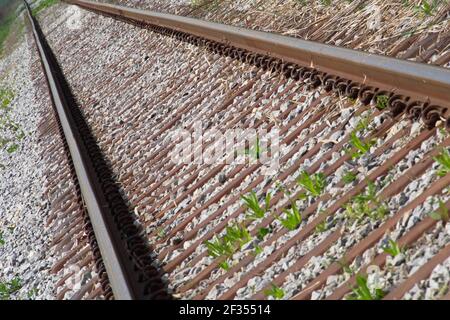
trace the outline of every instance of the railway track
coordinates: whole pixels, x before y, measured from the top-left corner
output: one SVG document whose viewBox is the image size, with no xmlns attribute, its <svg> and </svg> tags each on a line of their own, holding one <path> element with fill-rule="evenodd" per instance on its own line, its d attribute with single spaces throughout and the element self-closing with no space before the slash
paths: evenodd
<svg viewBox="0 0 450 320">
<path fill-rule="evenodd" d="M 362 281 L 372 281 L 375 276 L 383 278 L 384 299 L 426 296 L 419 285 L 438 282 L 437 298 L 449 298 L 440 275 L 436 281 L 432 276 L 449 266 L 449 232 L 444 215 L 450 206 L 449 175 L 438 161 L 448 153 L 450 117 L 450 70 L 306 41 L 175 16 L 80 0 L 66 0 L 94 13 L 82 12 L 90 27 L 80 30 L 70 30 L 62 38 L 55 35 L 60 25 L 45 34 L 30 15 L 37 44 L 60 123 L 66 139 L 80 191 L 78 203 L 83 199 L 92 228 L 90 239 L 106 298 L 120 299 L 262 299 L 266 298 L 315 299 L 343 299 Z M 278 129 L 280 142 L 279 166 L 275 173 L 264 173 L 262 162 L 173 163 L 171 153 L 178 145 L 170 139 L 173 130 L 183 126 L 189 134 L 195 134 L 198 120 L 205 129 Z M 251 196 L 253 190 L 262 213 L 249 219 L 252 210 L 241 198 Z M 292 227 L 286 221 L 297 208 L 301 216 Z M 206 139 L 203 146 L 190 150 L 191 154 L 215 145 L 215 141 Z M 97 43 L 88 37 L 92 27 L 101 30 Z M 403 249 L 393 255 L 383 249 L 394 244 Z M 237 156 L 249 160 L 252 146 L 248 145 L 247 153 Z M 86 71 L 101 65 L 99 73 Z M 233 229 L 240 234 L 230 240 Z M 144 45 L 135 47 L 142 38 Z"/>
<path fill-rule="evenodd" d="M 142 299 L 148 296 L 160 295 L 159 290 L 150 290 L 155 288 L 157 281 L 154 277 L 157 272 L 151 269 L 151 261 L 145 260 L 145 245 L 137 234 L 138 232 L 127 214 L 128 210 L 111 178 L 108 166 L 102 157 L 88 128 L 78 110 L 76 102 L 51 50 L 46 42 L 39 25 L 31 14 L 31 10 L 25 1 L 29 19 L 47 82 L 58 119 L 58 124 L 64 135 L 66 150 L 70 155 L 72 170 L 76 175 L 76 181 L 78 189 L 78 199 L 71 199 L 75 202 L 83 202 L 80 206 L 86 208 L 88 215 L 84 219 L 97 270 L 102 280 L 102 288 L 105 292 L 105 298 L 112 298 L 111 288 L 114 292 L 114 296 L 119 299 Z M 146 265 L 145 271 L 140 271 L 138 264 Z M 149 285 L 148 276 L 153 280 Z M 107 273 L 114 276 L 108 279 Z"/>
</svg>

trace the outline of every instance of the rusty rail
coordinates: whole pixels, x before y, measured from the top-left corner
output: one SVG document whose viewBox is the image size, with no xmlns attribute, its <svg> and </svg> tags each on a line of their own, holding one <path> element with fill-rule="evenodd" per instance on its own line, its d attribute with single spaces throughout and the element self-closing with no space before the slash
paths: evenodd
<svg viewBox="0 0 450 320">
<path fill-rule="evenodd" d="M 257 31 L 184 17 L 115 5 L 82 0 L 64 0 L 65 2 L 104 14 L 131 21 L 138 24 L 153 26 L 156 31 L 167 33 L 178 32 L 177 37 L 184 37 L 186 41 L 198 44 L 203 44 L 215 51 L 222 51 L 227 54 L 266 68 L 273 68 L 306 79 L 314 86 L 321 84 L 328 90 L 333 89 L 344 95 L 353 97 L 358 96 L 364 100 L 370 100 L 378 95 L 389 95 L 391 106 L 396 114 L 407 108 L 416 108 L 420 106 L 420 116 L 428 120 L 430 126 L 440 119 L 448 119 L 450 115 L 450 70 L 440 67 L 388 57 L 384 56 L 270 33 Z"/>
</svg>

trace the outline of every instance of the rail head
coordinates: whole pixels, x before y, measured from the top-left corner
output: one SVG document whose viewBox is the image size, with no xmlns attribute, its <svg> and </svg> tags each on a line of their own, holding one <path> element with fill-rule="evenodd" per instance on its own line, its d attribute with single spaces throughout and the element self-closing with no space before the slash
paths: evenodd
<svg viewBox="0 0 450 320">
<path fill-rule="evenodd" d="M 358 83 L 408 97 L 412 100 L 418 100 L 448 108 L 450 103 L 450 70 L 446 68 L 369 53 L 286 36 L 271 33 L 252 30 L 185 17 L 132 8 L 105 3 L 101 3 L 84 0 L 65 0 L 65 2 L 96 11 L 174 30 L 200 37 L 226 45 L 282 60 L 286 62 L 312 68 L 318 71 Z"/>
</svg>

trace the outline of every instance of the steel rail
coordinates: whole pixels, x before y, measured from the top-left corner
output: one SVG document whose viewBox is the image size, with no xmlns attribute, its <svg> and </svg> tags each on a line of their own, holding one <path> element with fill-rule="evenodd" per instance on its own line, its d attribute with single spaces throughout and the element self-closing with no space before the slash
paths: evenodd
<svg viewBox="0 0 450 320">
<path fill-rule="evenodd" d="M 112 218 L 109 207 L 103 194 L 87 151 L 73 118 L 68 101 L 56 74 L 54 66 L 45 45 L 45 40 L 38 30 L 38 25 L 31 13 L 28 3 L 24 1 L 34 37 L 45 75 L 53 104 L 55 108 L 66 139 L 81 191 L 94 231 L 115 299 L 122 300 L 138 299 L 142 297 L 140 287 L 133 278 L 133 272 L 126 258 L 122 255 L 117 233 L 112 226 Z"/>
<path fill-rule="evenodd" d="M 193 35 L 225 45 L 282 60 L 284 62 L 292 63 L 364 85 L 377 88 L 422 101 L 431 104 L 436 104 L 442 107 L 442 112 L 447 118 L 450 108 L 450 70 L 441 67 L 374 54 L 276 34 L 251 30 L 190 18 L 115 5 L 82 0 L 64 0 L 65 2 L 105 14 L 133 20 L 139 23 L 149 24 Z"/>
</svg>

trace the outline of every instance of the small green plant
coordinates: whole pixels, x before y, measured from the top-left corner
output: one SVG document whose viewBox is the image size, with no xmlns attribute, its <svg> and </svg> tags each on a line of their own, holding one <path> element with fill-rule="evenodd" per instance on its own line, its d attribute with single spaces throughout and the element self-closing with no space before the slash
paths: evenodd
<svg viewBox="0 0 450 320">
<path fill-rule="evenodd" d="M 251 241 L 251 236 L 247 229 L 243 226 L 236 223 L 235 225 L 227 227 L 225 235 L 221 238 L 214 237 L 211 241 L 205 241 L 205 245 L 206 245 L 209 256 L 216 258 L 221 257 L 225 257 L 230 258 L 236 251 L 236 250 L 241 248 L 242 246 Z M 220 263 L 220 267 L 225 270 L 229 270 L 229 263 L 227 261 Z"/>
<path fill-rule="evenodd" d="M 328 230 L 328 229 L 326 221 L 323 221 L 319 223 L 315 228 L 315 233 L 322 233 Z"/>
<path fill-rule="evenodd" d="M 10 154 L 16 152 L 19 147 L 18 145 L 14 143 L 15 144 L 13 144 L 6 149 L 6 151 Z"/>
<path fill-rule="evenodd" d="M 439 200 L 439 207 L 437 211 L 432 212 L 428 214 L 430 217 L 431 218 L 438 221 L 442 221 L 446 224 L 449 220 L 449 211 L 445 203 L 441 200 Z"/>
<path fill-rule="evenodd" d="M 256 245 L 254 249 L 254 255 L 258 255 L 262 253 L 263 251 L 262 247 L 258 245 Z"/>
<path fill-rule="evenodd" d="M 442 177 L 443 176 L 450 172 L 450 155 L 449 151 L 445 148 L 443 148 L 440 153 L 440 154 L 435 157 L 433 157 L 434 160 L 440 164 L 440 166 L 437 172 L 437 175 Z"/>
<path fill-rule="evenodd" d="M 3 232 L 0 232 L 0 246 L 4 245 L 5 243 L 5 241 L 3 237 Z"/>
<path fill-rule="evenodd" d="M 27 293 L 28 300 L 29 299 L 31 299 L 35 297 L 39 292 L 39 291 L 35 286 L 32 290 L 31 288 Z"/>
<path fill-rule="evenodd" d="M 352 287 L 352 293 L 346 298 L 349 300 L 379 300 L 383 298 L 386 294 L 383 290 L 376 288 L 373 293 L 367 285 L 367 277 L 359 274 L 356 277 L 356 285 L 353 289 Z"/>
<path fill-rule="evenodd" d="M 217 238 L 215 238 L 210 241 L 205 241 L 205 245 L 207 246 L 208 252 L 208 253 L 211 257 L 216 258 L 223 256 L 230 256 L 234 253 L 234 249 L 232 248 L 231 244 L 225 242 L 221 239 Z"/>
<path fill-rule="evenodd" d="M 361 132 L 368 129 L 369 127 L 369 116 L 367 115 L 363 117 L 358 121 L 358 122 L 354 130 L 356 132 Z"/>
<path fill-rule="evenodd" d="M 316 173 L 312 175 L 309 175 L 307 171 L 302 171 L 297 179 L 297 183 L 301 186 L 308 191 L 311 196 L 316 197 L 320 196 L 326 186 L 326 179 L 324 174 L 322 173 Z"/>
<path fill-rule="evenodd" d="M 279 300 L 283 298 L 285 294 L 283 290 L 274 284 L 272 284 L 270 289 L 265 290 L 264 293 L 266 297 L 270 297 L 270 296 L 277 300 Z"/>
<path fill-rule="evenodd" d="M 0 300 L 9 300 L 11 295 L 12 294 L 18 291 L 22 287 L 20 278 L 17 277 L 8 282 L 0 282 Z"/>
<path fill-rule="evenodd" d="M 389 238 L 388 243 L 383 249 L 383 251 L 393 257 L 395 257 L 404 251 L 404 248 L 400 247 L 398 244 L 398 243 L 391 239 L 390 240 Z"/>
<path fill-rule="evenodd" d="M 247 229 L 244 227 L 240 225 L 236 224 L 237 225 L 231 226 L 226 228 L 226 233 L 223 238 L 225 242 L 233 244 L 235 247 L 236 245 L 240 248 L 247 243 L 251 241 L 251 236 Z"/>
<path fill-rule="evenodd" d="M 437 7 L 440 1 L 438 0 L 429 1 L 425 0 L 421 0 L 420 4 L 414 7 L 414 10 L 419 14 L 429 16 L 433 15 L 433 13 Z"/>
<path fill-rule="evenodd" d="M 248 218 L 252 220 L 257 220 L 263 218 L 264 218 L 265 213 L 269 211 L 270 207 L 271 195 L 269 192 L 266 194 L 264 207 L 261 207 L 255 192 L 253 191 L 247 196 L 241 196 L 241 198 L 248 209 L 249 213 L 247 215 Z"/>
<path fill-rule="evenodd" d="M 289 189 L 281 182 L 280 181 L 276 181 L 275 183 L 276 187 L 276 190 L 281 192 L 285 195 L 289 197 L 291 196 L 291 193 Z"/>
<path fill-rule="evenodd" d="M 251 148 L 249 149 L 245 149 L 245 154 L 257 160 L 259 160 L 261 156 L 262 150 L 260 145 L 260 141 L 259 137 L 256 137 L 255 145 Z"/>
<path fill-rule="evenodd" d="M 346 273 L 350 275 L 353 275 L 355 272 L 352 267 L 351 267 L 349 262 L 347 261 L 345 257 L 337 261 L 337 263 L 340 267 L 342 269 L 343 273 Z"/>
<path fill-rule="evenodd" d="M 345 213 L 348 218 L 352 220 L 362 221 L 366 216 L 373 220 L 377 220 L 383 218 L 387 214 L 388 210 L 387 206 L 377 198 L 376 193 L 376 187 L 373 182 L 369 181 L 364 193 L 361 193 L 353 198 L 350 202 L 345 205 Z"/>
<path fill-rule="evenodd" d="M 350 171 L 346 171 L 343 176 L 342 180 L 345 184 L 349 184 L 356 180 L 357 176 L 357 175 Z"/>
<path fill-rule="evenodd" d="M 283 211 L 286 217 L 284 218 L 279 217 L 281 216 L 276 216 L 277 220 L 286 228 L 291 231 L 292 231 L 298 228 L 302 221 L 302 217 L 295 202 L 296 201 L 291 201 L 291 205 L 289 209 L 284 209 Z"/>
<path fill-rule="evenodd" d="M 164 238 L 166 235 L 166 233 L 163 227 L 159 227 L 156 231 L 158 239 L 159 238 Z"/>
<path fill-rule="evenodd" d="M 230 268 L 230 266 L 228 261 L 224 261 L 220 263 L 219 262 L 219 267 L 226 271 L 228 271 Z"/>
<path fill-rule="evenodd" d="M 4 89 L 0 88 L 0 109 L 7 109 L 10 104 L 14 98 L 14 93 L 13 91 L 8 89 Z"/>
<path fill-rule="evenodd" d="M 385 109 L 388 105 L 389 99 L 389 97 L 385 95 L 378 95 L 376 99 L 376 107 L 381 110 Z"/>
<path fill-rule="evenodd" d="M 221 0 L 191 0 L 191 6 L 193 6 L 195 8 L 200 8 L 202 7 L 206 9 L 212 9 L 216 7 L 217 7 Z"/>
<path fill-rule="evenodd" d="M 357 135 L 356 132 L 352 132 L 350 136 L 350 143 L 356 150 L 355 152 L 351 153 L 352 159 L 355 159 L 360 157 L 370 151 L 370 149 L 376 142 L 372 139 L 366 142 L 362 141 Z"/>
<path fill-rule="evenodd" d="M 440 134 L 445 137 L 448 137 L 449 136 L 449 132 L 444 127 L 440 127 L 439 130 Z"/>
<path fill-rule="evenodd" d="M 36 15 L 47 8 L 57 3 L 60 0 L 42 0 L 37 7 L 32 10 L 32 14 L 35 15 Z"/>
</svg>

